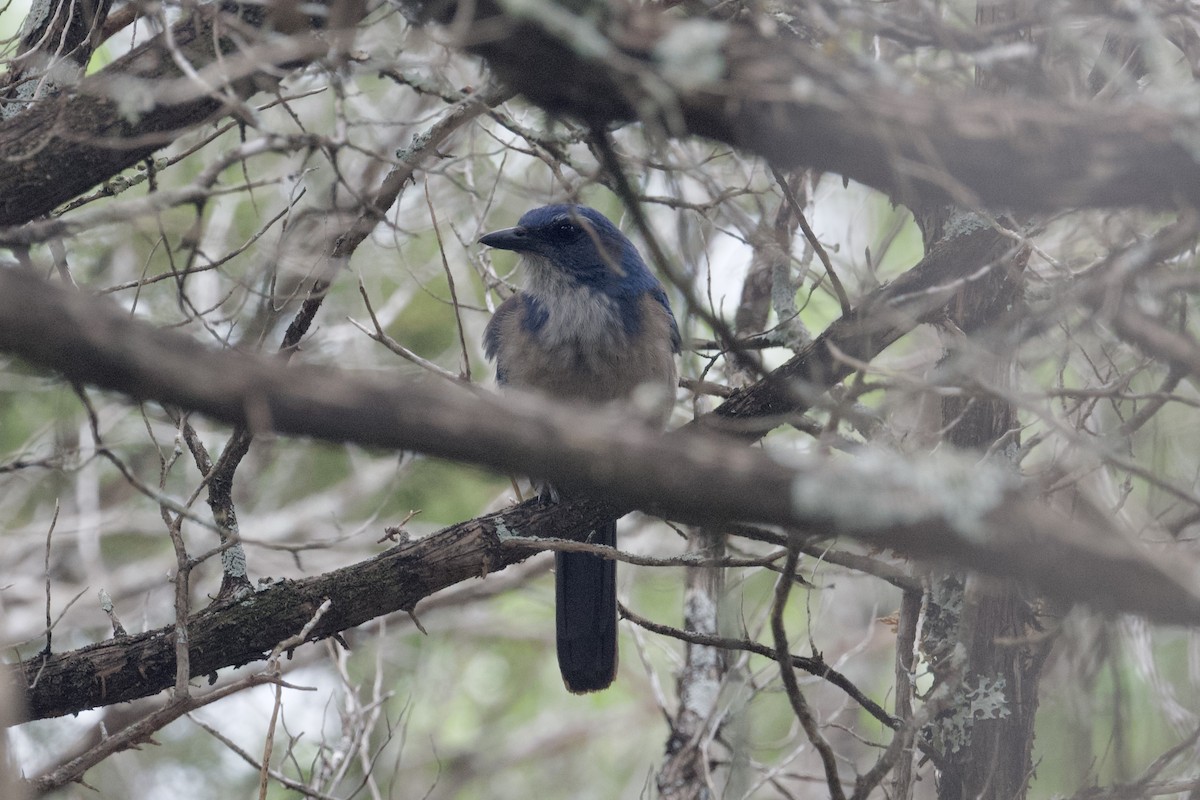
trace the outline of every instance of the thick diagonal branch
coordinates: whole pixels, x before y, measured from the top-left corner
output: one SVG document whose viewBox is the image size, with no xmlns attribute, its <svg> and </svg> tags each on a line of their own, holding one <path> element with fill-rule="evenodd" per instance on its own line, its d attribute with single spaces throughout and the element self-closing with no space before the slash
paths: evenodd
<svg viewBox="0 0 1200 800">
<path fill-rule="evenodd" d="M 531 397 L 518 405 L 444 382 L 383 382 L 328 368 L 295 366 L 205 347 L 179 333 L 154 329 L 109 305 L 14 270 L 0 271 L 0 348 L 75 380 L 199 411 L 231 424 L 391 448 L 411 449 L 513 471 L 552 476 L 559 485 L 609 497 L 607 505 L 582 499 L 545 508 L 530 504 L 458 525 L 344 570 L 297 582 L 285 582 L 231 605 L 210 609 L 190 620 L 194 676 L 259 658 L 265 650 L 306 623 L 321 597 L 335 602 L 312 637 L 326 636 L 414 603 L 440 589 L 524 559 L 539 535 L 579 535 L 636 507 L 687 521 L 757 520 L 812 532 L 813 536 L 841 535 L 918 557 L 1026 580 L 1049 593 L 1184 625 L 1200 622 L 1200 602 L 1179 565 L 1166 565 L 1127 542 L 1100 517 L 1083 522 L 1062 519 L 1016 488 L 1012 479 L 965 462 L 913 464 L 898 456 L 864 454 L 853 462 L 782 465 L 760 451 L 694 429 L 661 438 L 631 425 Z M 921 321 L 937 317 L 958 287 L 979 277 L 1007 247 L 1004 234 L 984 227 L 947 241 L 896 283 L 870 295 L 856 312 L 831 326 L 808 350 L 722 407 L 724 420 L 763 424 L 745 415 L 792 413 L 851 368 L 838 354 L 868 359 Z M 30 715 L 48 716 L 153 693 L 170 684 L 173 648 L 165 630 L 24 664 L 9 675 L 26 687 Z"/>
</svg>

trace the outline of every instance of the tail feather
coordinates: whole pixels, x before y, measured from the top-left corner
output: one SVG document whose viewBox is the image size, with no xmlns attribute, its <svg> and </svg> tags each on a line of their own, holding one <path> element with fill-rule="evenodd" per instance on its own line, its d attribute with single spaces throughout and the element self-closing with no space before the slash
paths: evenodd
<svg viewBox="0 0 1200 800">
<path fill-rule="evenodd" d="M 568 690 L 574 693 L 586 693 L 607 688 L 615 678 L 618 657 L 617 636 L 616 561 L 589 554 L 561 552 L 556 554 L 556 595 L 557 651 L 561 674 Z M 590 541 L 611 546 L 616 545 L 616 523 L 612 522 L 594 531 Z"/>
</svg>

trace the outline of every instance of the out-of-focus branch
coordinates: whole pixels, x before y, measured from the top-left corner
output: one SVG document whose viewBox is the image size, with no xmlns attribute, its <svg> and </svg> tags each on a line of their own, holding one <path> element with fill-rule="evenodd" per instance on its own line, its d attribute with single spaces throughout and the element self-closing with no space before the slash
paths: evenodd
<svg viewBox="0 0 1200 800">
<path fill-rule="evenodd" d="M 548 0 L 543 11 L 512 18 L 488 0 L 461 7 L 455 3 L 414 0 L 406 8 L 452 24 L 468 50 L 483 56 L 512 86 L 549 111 L 576 115 L 595 125 L 638 118 L 671 135 L 703 135 L 761 155 L 779 168 L 807 167 L 848 176 L 916 206 L 950 202 L 1029 210 L 1136 205 L 1169 207 L 1182 201 L 1200 205 L 1200 167 L 1180 132 L 1191 123 L 1167 110 L 1146 105 L 1135 108 L 966 95 L 952 98 L 890 80 L 851 61 L 837 60 L 800 39 L 768 35 L 746 23 L 678 19 L 647 8 L 584 17 Z M 82 82 L 72 92 L 42 99 L 0 127 L 0 153 L 9 167 L 0 174 L 0 226 L 26 222 L 127 168 L 198 124 L 239 108 L 240 101 L 277 77 L 278 68 L 293 69 L 329 51 L 329 43 L 309 34 L 294 13 L 274 28 L 294 35 L 238 52 L 210 5 Z M 330 5 L 329 25 L 345 29 L 362 18 L 362 3 L 347 0 Z M 242 11 L 242 28 L 261 23 L 261 6 Z"/>
<path fill-rule="evenodd" d="M 1177 134 L 1189 121 L 1159 107 L 1038 101 L 1028 97 L 946 96 L 895 78 L 883 81 L 878 70 L 845 58 L 835 58 L 804 40 L 746 24 L 680 18 L 645 7 L 616 13 L 611 5 L 596 3 L 592 13 L 574 16 L 566 6 L 546 0 L 543 9 L 505 12 L 505 4 L 481 0 L 468 6 L 451 2 L 415 2 L 408 7 L 427 11 L 464 34 L 463 41 L 528 98 L 548 110 L 576 115 L 594 125 L 638 118 L 671 135 L 689 134 L 709 137 L 758 154 L 779 168 L 807 167 L 841 174 L 883 191 L 908 204 L 928 205 L 952 202 L 1026 211 L 1127 205 L 1172 206 L 1180 201 L 1200 204 L 1200 168 L 1188 143 Z M 462 16 L 473 14 L 476 25 L 463 24 Z"/>
<path fill-rule="evenodd" d="M 917 556 L 947 559 L 991 573 L 1023 576 L 1068 599 L 1101 602 L 1168 621 L 1191 623 L 1200 604 L 1172 575 L 1115 535 L 1088 534 L 1007 488 L 1012 483 L 980 469 L 905 466 L 898 457 L 860 458 L 852 464 L 782 466 L 765 454 L 731 445 L 729 440 L 688 430 L 663 438 L 628 422 L 526 396 L 518 403 L 441 381 L 396 383 L 313 366 L 287 366 L 274 360 L 212 350 L 179 333 L 158 330 L 105 303 L 50 285 L 24 272 L 0 270 L 0 347 L 72 379 L 201 412 L 225 422 L 265 430 L 423 452 L 515 472 L 552 477 L 560 486 L 598 493 L 608 499 L 615 514 L 639 507 L 695 523 L 734 520 L 821 527 L 825 535 L 841 534 Z M 849 369 L 845 356 L 867 359 L 942 306 L 958 286 L 983 273 L 999 233 L 981 229 L 959 237 L 966 245 L 956 252 L 950 239 L 897 282 L 869 296 L 852 316 L 835 322 L 806 351 L 717 409 L 724 419 L 762 429 L 765 423 L 745 416 L 786 413 L 803 407 L 805 395 L 832 384 Z M 1032 544 L 1046 539 L 1042 546 L 1065 557 L 1047 559 Z M 962 492 L 942 494 L 941 480 L 954 483 Z M 972 238 L 986 233 L 987 249 Z"/>
<path fill-rule="evenodd" d="M 926 558 L 939 558 L 995 574 L 1018 575 L 1059 595 L 1145 614 L 1166 622 L 1194 623 L 1200 619 L 1200 603 L 1184 575 L 1114 538 L 1088 525 L 1064 521 L 1021 493 L 1004 494 L 986 470 L 952 462 L 940 471 L 881 454 L 871 475 L 859 475 L 852 464 L 843 469 L 815 468 L 798 475 L 776 466 L 817 495 L 843 495 L 843 508 L 814 513 L 833 517 L 809 528 L 814 537 L 838 533 Z M 458 524 L 413 542 L 402 544 L 372 559 L 308 579 L 278 582 L 250 596 L 209 608 L 188 619 L 192 677 L 263 658 L 276 643 L 302 629 L 326 598 L 333 604 L 307 638 L 319 640 L 396 610 L 413 610 L 421 599 L 443 588 L 492 573 L 523 560 L 537 549 L 536 538 L 551 536 L 579 538 L 616 513 L 612 505 L 583 499 L 551 505 L 535 501 Z M 98 643 L 72 652 L 49 655 L 8 667 L 5 678 L 24 692 L 27 718 L 44 718 L 147 696 L 170 686 L 174 676 L 173 630 L 169 627 Z M 632 451 L 624 458 L 629 471 L 655 486 L 663 481 L 643 472 L 645 454 Z M 751 474 L 739 479 L 727 474 L 750 504 L 763 500 L 762 492 L 749 489 L 759 478 Z M 935 511 L 940 497 L 972 498 L 966 505 L 995 506 L 990 514 L 978 517 L 957 498 L 954 507 Z M 551 437 L 563 435 L 552 422 L 546 428 Z M 751 452 L 734 446 L 733 454 Z M 576 427 L 590 423 L 576 417 Z M 802 498 L 797 509 L 811 505 Z"/>
<path fill-rule="evenodd" d="M 770 617 L 770 624 L 783 685 L 794 714 L 821 760 L 831 800 L 845 800 L 846 796 L 841 783 L 835 754 L 826 737 L 821 733 L 817 720 L 801 690 L 791 663 L 790 653 L 783 618 L 799 559 L 799 551 L 793 548 L 788 550 L 788 558 L 777 581 Z"/>
<path fill-rule="evenodd" d="M 127 727 L 104 738 L 95 746 L 72 761 L 57 767 L 52 771 L 37 777 L 31 783 L 39 795 L 80 779 L 86 770 L 114 754 L 152 740 L 153 735 L 172 722 L 186 714 L 254 686 L 278 682 L 278 677 L 265 672 L 251 675 L 234 683 L 199 696 L 184 696 L 170 702 Z"/>
<path fill-rule="evenodd" d="M 512 471 L 550 476 L 561 486 L 603 495 L 608 504 L 579 499 L 547 507 L 531 504 L 466 522 L 353 567 L 301 582 L 288 582 L 190 619 L 193 676 L 257 659 L 276 642 L 299 630 L 326 596 L 334 605 L 310 637 L 318 639 L 395 609 L 410 608 L 431 592 L 524 559 L 537 536 L 583 536 L 600 522 L 638 507 L 695 523 L 738 520 L 785 524 L 816 537 L 841 535 L 917 557 L 1026 580 L 1050 594 L 1182 624 L 1200 622 L 1200 601 L 1180 563 L 1165 564 L 1128 542 L 1099 514 L 1085 521 L 1066 520 L 1016 488 L 1013 477 L 956 457 L 915 463 L 897 455 L 865 452 L 853 461 L 778 463 L 769 455 L 697 429 L 660 437 L 633 424 L 533 397 L 504 399 L 438 380 L 401 383 L 210 349 L 180 333 L 156 329 L 101 301 L 12 269 L 0 271 L 0 348 L 75 380 L 194 410 L 235 425 L 390 448 L 406 448 Z M 855 314 L 834 324 L 802 354 L 722 407 L 727 421 L 758 413 L 784 413 L 804 406 L 804 397 L 848 370 L 840 353 L 868 358 L 944 305 L 958 286 L 985 268 L 997 244 L 979 230 L 965 234 L 958 258 L 934 253 L 893 285 L 871 295 Z M 24 664 L 11 675 L 25 686 L 30 715 L 49 716 L 148 694 L 170 685 L 174 661 L 170 632 L 162 630 Z"/>
<path fill-rule="evenodd" d="M 506 90 L 493 86 L 466 96 L 450 108 L 433 126 L 414 138 L 413 145 L 399 155 L 399 162 L 388 174 L 376 190 L 365 196 L 348 226 L 319 244 L 325 260 L 324 269 L 309 288 L 308 294 L 289 324 L 278 351 L 281 361 L 290 360 L 315 319 L 335 276 L 401 195 L 416 169 L 454 134 L 486 109 L 506 100 L 510 95 Z M 198 438 L 187 435 L 191 425 L 185 426 L 184 433 L 199 470 L 207 476 L 208 502 L 219 530 L 223 545 L 229 545 L 222 555 L 223 579 L 217 597 L 222 598 L 250 587 L 245 558 L 240 544 L 236 542 L 239 532 L 236 511 L 232 495 L 235 472 L 251 447 L 252 435 L 248 425 L 236 425 L 216 464 L 210 460 Z M 303 246 L 285 238 L 285 247 L 297 248 Z"/>
<path fill-rule="evenodd" d="M 718 737 L 722 720 L 718 701 L 729 664 L 720 649 L 688 640 L 685 651 L 685 660 L 679 671 L 676 684 L 679 703 L 674 717 L 670 719 L 670 731 L 664 760 L 656 776 L 656 784 L 663 800 L 697 800 L 711 796 L 713 785 L 710 765 L 715 761 L 710 750 Z M 687 632 L 715 638 L 719 627 L 719 610 L 725 587 L 725 570 L 697 564 L 688 568 L 685 575 L 684 628 Z M 719 558 L 725 554 L 724 532 L 710 528 L 694 526 L 688 533 L 688 553 L 708 558 Z"/>
<path fill-rule="evenodd" d="M 424 452 L 529 474 L 554 477 L 558 484 L 598 490 L 615 503 L 658 509 L 700 522 L 718 518 L 793 523 L 788 472 L 758 453 L 749 453 L 709 437 L 656 437 L 635 425 L 618 424 L 529 397 L 520 410 L 505 401 L 455 386 L 410 381 L 403 384 L 354 377 L 335 370 L 286 364 L 206 347 L 185 336 L 153 328 L 108 305 L 46 283 L 24 272 L 0 271 L 0 347 L 75 380 L 198 411 L 237 426 Z M 809 347 L 762 381 L 734 395 L 711 416 L 762 432 L 776 423 L 772 418 L 804 407 L 808 395 L 822 391 L 848 372 L 854 359 L 868 360 L 943 305 L 961 284 L 987 272 L 995 254 L 1007 250 L 1008 238 L 988 228 L 976 228 L 946 242 L 900 280 L 868 297 L 853 314 L 836 322 Z M 657 482 L 646 483 L 626 463 L 627 454 L 641 454 L 646 469 L 657 472 Z M 764 504 L 749 501 L 738 485 L 757 473 L 765 480 L 754 493 Z"/>
<path fill-rule="evenodd" d="M 30 10 L 21 31 L 17 52 L 9 61 L 9 70 L 0 80 L 0 118 L 7 119 L 18 114 L 40 98 L 69 89 L 82 75 L 100 37 L 112 0 L 56 0 L 56 2 L 35 3 Z"/>
<path fill-rule="evenodd" d="M 721 650 L 747 652 L 770 659 L 777 659 L 777 654 L 771 646 L 748 639 L 706 634 L 659 624 L 638 615 L 622 605 L 620 613 L 623 619 L 629 620 L 634 624 L 656 634 L 674 638 L 692 645 Z M 864 694 L 854 683 L 829 665 L 820 657 L 792 655 L 790 659 L 791 666 L 827 681 L 842 690 L 878 721 L 890 728 L 899 728 L 900 720 L 894 717 Z"/>
<path fill-rule="evenodd" d="M 1008 233 L 984 226 L 965 225 L 939 243 L 919 263 L 895 281 L 865 296 L 851 313 L 840 318 L 802 350 L 760 382 L 736 392 L 701 424 L 719 421 L 725 427 L 733 427 L 749 435 L 760 435 L 778 424 L 783 416 L 805 410 L 815 397 L 853 372 L 857 364 L 867 362 L 922 322 L 936 321 L 944 315 L 947 302 L 966 286 L 988 276 L 1014 244 Z"/>
<path fill-rule="evenodd" d="M 1161 263 L 1194 246 L 1200 231 L 1200 212 L 1189 211 L 1145 240 L 1137 242 L 1113 255 L 1094 269 L 1080 285 L 1079 298 L 1097 314 L 1108 319 L 1122 338 L 1133 343 L 1144 352 L 1171 365 L 1173 371 L 1200 377 L 1200 344 L 1185 331 L 1173 330 L 1154 316 L 1147 313 L 1138 299 L 1137 279 L 1144 271 Z"/>
<path fill-rule="evenodd" d="M 300 18 L 284 4 L 274 11 L 255 5 L 243 7 L 236 16 L 214 5 L 200 6 L 175 25 L 98 72 L 80 81 L 72 91 L 42 98 L 0 125 L 0 155 L 6 166 L 0 173 L 0 225 L 15 225 L 31 220 L 138 162 L 196 126 L 239 107 L 241 100 L 278 80 L 279 68 L 297 68 L 330 51 L 331 41 L 318 37 L 306 17 Z M 345 31 L 361 18 L 365 5 L 358 0 L 334 0 L 328 5 L 327 26 L 336 31 Z M 246 47 L 245 33 L 268 20 L 277 34 Z M 333 36 L 334 47 L 343 43 L 337 34 Z"/>
</svg>

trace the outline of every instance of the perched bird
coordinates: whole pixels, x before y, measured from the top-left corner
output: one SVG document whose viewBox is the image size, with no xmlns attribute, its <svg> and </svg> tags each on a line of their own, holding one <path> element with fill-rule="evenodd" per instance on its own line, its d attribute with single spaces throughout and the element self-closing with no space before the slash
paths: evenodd
<svg viewBox="0 0 1200 800">
<path fill-rule="evenodd" d="M 611 221 L 592 208 L 576 205 L 551 205 L 528 211 L 514 227 L 486 234 L 479 240 L 483 245 L 518 252 L 525 286 L 500 305 L 485 331 L 485 353 L 495 361 L 498 384 L 537 390 L 557 398 L 618 406 L 620 413 L 639 414 L 661 425 L 669 414 L 677 379 L 674 356 L 680 349 L 680 336 L 663 287 L 647 267 L 636 248 Z M 617 664 L 616 562 L 587 553 L 556 553 L 556 608 L 558 661 L 565 684 L 572 693 L 604 690 L 614 680 Z M 592 532 L 589 542 L 616 546 L 616 522 Z"/>
</svg>

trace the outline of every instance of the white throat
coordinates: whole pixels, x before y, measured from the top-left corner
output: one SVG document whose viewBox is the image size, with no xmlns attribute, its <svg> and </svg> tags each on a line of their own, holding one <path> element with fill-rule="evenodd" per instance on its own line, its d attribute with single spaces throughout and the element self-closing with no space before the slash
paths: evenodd
<svg viewBox="0 0 1200 800">
<path fill-rule="evenodd" d="M 535 254 L 521 254 L 521 266 L 525 279 L 525 291 L 540 303 L 549 316 L 539 335 L 547 346 L 569 344 L 577 346 L 602 348 L 614 346 L 625 338 L 625 328 L 617 303 L 610 296 L 575 282 L 543 257 Z"/>
</svg>

